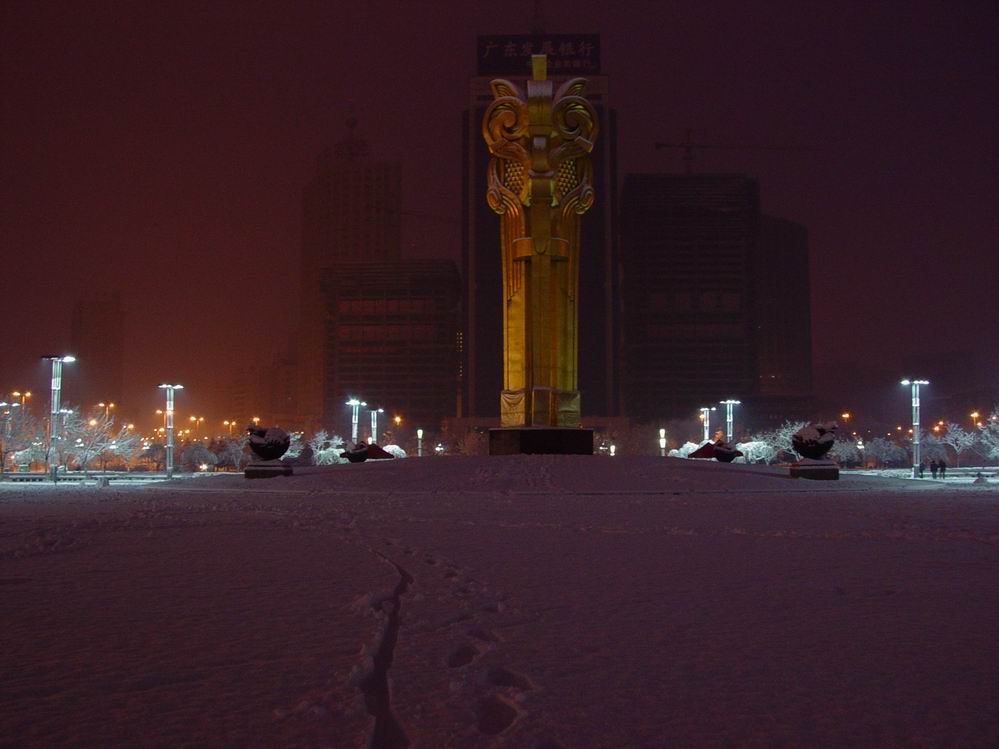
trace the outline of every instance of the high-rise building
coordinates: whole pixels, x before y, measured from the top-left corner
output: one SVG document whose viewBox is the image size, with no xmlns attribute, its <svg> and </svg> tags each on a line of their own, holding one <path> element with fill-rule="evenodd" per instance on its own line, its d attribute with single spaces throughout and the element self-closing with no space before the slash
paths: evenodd
<svg viewBox="0 0 999 749">
<path fill-rule="evenodd" d="M 757 181 L 740 174 L 630 174 L 625 177 L 621 201 L 621 238 L 623 330 L 623 399 L 625 412 L 634 419 L 647 420 L 689 416 L 725 398 L 738 397 L 759 425 L 800 413 L 811 390 L 811 346 L 807 231 L 795 223 L 761 215 Z"/>
<path fill-rule="evenodd" d="M 494 98 L 489 85 L 496 78 L 507 78 L 521 86 L 530 75 L 531 54 L 548 55 L 548 77 L 558 84 L 579 75 L 587 79 L 586 97 L 594 104 L 599 120 L 599 132 L 591 155 L 596 203 L 582 218 L 579 273 L 578 378 L 583 416 L 617 414 L 617 268 L 614 220 L 616 205 L 616 120 L 610 105 L 608 77 L 600 74 L 600 41 L 597 35 L 545 34 L 539 30 L 529 35 L 494 35 L 478 37 L 477 74 L 470 79 L 468 103 L 463 115 L 463 212 L 462 257 L 463 295 L 462 416 L 498 419 L 502 384 L 502 284 L 498 218 L 486 204 L 486 171 L 490 156 L 481 132 L 484 113 Z"/>
<path fill-rule="evenodd" d="M 448 260 L 408 260 L 389 263 L 350 262 L 323 272 L 323 287 L 328 304 L 323 426 L 342 434 L 349 409 L 344 405 L 349 397 L 361 397 L 372 407 L 385 408 L 388 418 L 398 413 L 410 424 L 419 424 L 430 428 L 456 412 L 459 388 L 459 307 L 460 281 L 454 261 Z"/>
<path fill-rule="evenodd" d="M 320 278 L 324 270 L 352 260 L 383 262 L 396 260 L 400 257 L 401 167 L 398 162 L 380 161 L 372 158 L 368 143 L 354 134 L 356 121 L 349 120 L 347 137 L 319 155 L 316 173 L 304 189 L 300 292 L 300 326 L 296 349 L 296 405 L 298 427 L 312 429 L 318 425 L 322 417 L 323 400 L 325 325 L 325 302 L 320 287 Z"/>
<path fill-rule="evenodd" d="M 71 352 L 78 358 L 73 367 L 73 388 L 67 401 L 79 406 L 84 414 L 96 408 L 97 403 L 121 403 L 124 389 L 124 316 L 120 293 L 116 292 L 101 293 L 78 301 L 74 304 L 71 321 Z"/>
</svg>

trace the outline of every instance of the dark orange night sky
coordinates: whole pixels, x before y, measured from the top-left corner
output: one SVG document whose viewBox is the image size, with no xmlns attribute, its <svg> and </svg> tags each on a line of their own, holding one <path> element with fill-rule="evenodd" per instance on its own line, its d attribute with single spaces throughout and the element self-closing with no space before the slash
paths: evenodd
<svg viewBox="0 0 999 749">
<path fill-rule="evenodd" d="M 301 191 L 323 146 L 342 137 L 344 120 L 353 115 L 376 155 L 404 163 L 404 251 L 419 256 L 460 255 L 461 117 L 478 34 L 529 31 L 533 2 L 220 3 L 7 2 L 0 5 L 0 242 L 3 249 L 4 344 L 0 350 L 0 390 L 46 386 L 39 355 L 67 346 L 72 302 L 89 291 L 121 289 L 128 312 L 126 365 L 129 405 L 140 412 L 159 403 L 156 383 L 169 378 L 189 383 L 188 404 L 207 407 L 211 388 L 234 368 L 280 351 L 295 322 Z M 704 142 L 796 146 L 814 150 L 706 152 L 694 164 L 701 171 L 743 171 L 759 178 L 765 212 L 804 223 L 811 232 L 814 335 L 818 385 L 845 388 L 825 367 L 844 361 L 894 376 L 906 353 L 979 348 L 999 361 L 996 146 L 996 5 L 991 3 L 644 2 L 544 2 L 547 30 L 601 34 L 603 67 L 619 117 L 620 172 L 681 169 L 679 155 L 653 150 L 654 141 L 680 139 L 688 127 Z M 499 19 L 500 6 L 519 14 Z"/>
</svg>

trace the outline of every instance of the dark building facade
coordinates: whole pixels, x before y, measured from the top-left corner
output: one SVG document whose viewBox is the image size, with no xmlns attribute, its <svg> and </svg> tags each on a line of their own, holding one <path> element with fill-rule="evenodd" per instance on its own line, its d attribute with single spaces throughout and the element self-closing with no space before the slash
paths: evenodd
<svg viewBox="0 0 999 749">
<path fill-rule="evenodd" d="M 456 413 L 459 387 L 459 309 L 460 281 L 455 263 L 450 260 L 407 260 L 389 263 L 348 262 L 324 271 L 321 281 L 327 304 L 323 426 L 342 434 L 350 409 L 344 406 L 349 397 L 363 398 L 370 406 L 384 408 L 387 416 L 401 415 L 407 424 L 431 428 Z"/>
<path fill-rule="evenodd" d="M 807 232 L 799 224 L 761 215 L 757 181 L 740 174 L 631 174 L 625 178 L 621 202 L 622 307 L 623 311 L 622 391 L 625 413 L 638 420 L 690 417 L 702 406 L 710 406 L 727 397 L 743 401 L 743 412 L 760 425 L 805 411 L 811 387 L 811 349 L 809 275 Z"/>
<path fill-rule="evenodd" d="M 77 360 L 73 365 L 73 390 L 66 394 L 74 405 L 79 405 L 83 414 L 94 409 L 99 402 L 120 404 L 123 395 L 124 385 L 124 314 L 120 293 L 112 292 L 98 295 L 77 301 L 73 308 L 71 322 L 71 351 Z"/>
<path fill-rule="evenodd" d="M 294 409 L 298 424 L 301 428 L 310 429 L 317 427 L 323 412 L 325 321 L 326 306 L 320 286 L 320 277 L 324 270 L 344 262 L 359 259 L 379 263 L 396 260 L 400 257 L 401 243 L 400 215 L 401 209 L 401 165 L 397 162 L 380 161 L 372 157 L 368 143 L 354 134 L 355 121 L 348 121 L 348 136 L 319 155 L 315 174 L 303 191 L 303 214 L 300 277 L 300 324 L 295 354 L 296 384 Z"/>
<path fill-rule="evenodd" d="M 468 104 L 463 116 L 463 192 L 462 271 L 462 417 L 498 418 L 502 377 L 502 311 L 503 298 L 498 217 L 486 204 L 488 150 L 482 136 L 482 119 L 493 98 L 489 84 L 495 77 L 508 78 L 519 85 L 530 76 L 530 54 L 544 53 L 549 56 L 548 75 L 558 85 L 571 77 L 587 77 L 586 97 L 594 104 L 599 120 L 599 133 L 591 156 L 596 203 L 583 217 L 580 242 L 578 378 L 583 415 L 614 415 L 618 412 L 617 301 L 617 264 L 614 219 L 616 212 L 616 118 L 608 97 L 608 76 L 600 75 L 598 35 L 549 35 L 538 33 L 530 35 L 479 36 L 477 74 L 470 79 Z"/>
</svg>

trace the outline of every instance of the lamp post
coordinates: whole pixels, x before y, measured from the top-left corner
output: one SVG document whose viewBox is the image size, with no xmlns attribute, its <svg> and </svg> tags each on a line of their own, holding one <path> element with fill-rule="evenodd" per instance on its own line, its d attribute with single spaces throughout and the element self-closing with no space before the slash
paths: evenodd
<svg viewBox="0 0 999 749">
<path fill-rule="evenodd" d="M 418 457 L 423 457 L 423 436 L 424 430 L 421 428 L 417 428 L 417 441 Z"/>
<path fill-rule="evenodd" d="M 980 413 L 976 410 L 969 414 L 972 421 L 972 431 L 980 426 L 979 421 Z"/>
<path fill-rule="evenodd" d="M 358 423 L 359 407 L 368 405 L 356 397 L 352 397 L 345 403 L 352 407 L 351 436 L 352 445 L 356 446 L 358 438 Z"/>
<path fill-rule="evenodd" d="M 734 434 L 733 423 L 733 407 L 742 403 L 738 400 L 731 399 L 719 402 L 726 406 L 726 442 L 731 443 Z"/>
<path fill-rule="evenodd" d="M 47 458 L 47 469 L 53 481 L 56 481 L 56 473 L 58 466 L 52 464 L 52 454 L 54 442 L 59 437 L 59 430 L 56 424 L 59 418 L 60 408 L 62 370 L 63 363 L 71 363 L 75 361 L 75 357 L 71 355 L 46 355 L 41 358 L 51 361 L 52 370 L 51 379 L 50 412 Z"/>
<path fill-rule="evenodd" d="M 665 428 L 659 428 L 659 439 L 660 457 L 665 457 L 666 453 L 666 432 Z"/>
<path fill-rule="evenodd" d="M 164 384 L 157 386 L 166 391 L 166 407 L 165 411 L 166 433 L 166 465 L 167 479 L 172 478 L 173 474 L 174 424 L 174 394 L 176 390 L 183 389 L 184 386 L 180 384 Z"/>
<path fill-rule="evenodd" d="M 109 411 L 115 407 L 115 403 L 111 402 L 109 403 L 101 402 L 97 404 L 99 408 L 103 408 L 104 410 L 105 422 L 109 419 Z"/>
<path fill-rule="evenodd" d="M 700 410 L 701 414 L 701 418 L 703 425 L 703 439 L 706 443 L 710 438 L 710 412 L 717 409 L 714 407 L 702 407 Z"/>
<path fill-rule="evenodd" d="M 384 413 L 384 409 L 380 408 L 373 408 L 370 410 L 371 424 L 371 430 L 369 438 L 369 444 L 373 444 L 376 440 L 377 434 L 377 429 L 378 413 Z"/>
<path fill-rule="evenodd" d="M 920 457 L 920 436 L 919 432 L 920 416 L 920 404 L 919 389 L 920 385 L 929 385 L 929 380 L 917 380 L 903 379 L 900 384 L 907 386 L 911 386 L 912 400 L 913 465 L 912 466 L 912 478 L 917 478 L 918 474 L 918 468 L 921 462 Z"/>
<path fill-rule="evenodd" d="M 12 396 L 20 399 L 20 406 L 22 409 L 23 414 L 26 407 L 26 399 L 31 397 L 32 393 L 29 391 L 22 392 L 18 391 L 13 391 Z"/>
<path fill-rule="evenodd" d="M 227 427 L 228 432 L 229 436 L 232 436 L 233 429 L 235 425 L 235 421 L 231 420 L 224 420 L 223 425 Z"/>
</svg>

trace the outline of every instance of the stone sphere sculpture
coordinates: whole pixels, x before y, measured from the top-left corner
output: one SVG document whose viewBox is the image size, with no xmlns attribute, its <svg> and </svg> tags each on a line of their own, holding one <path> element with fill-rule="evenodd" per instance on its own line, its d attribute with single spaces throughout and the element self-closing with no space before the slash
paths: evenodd
<svg viewBox="0 0 999 749">
<path fill-rule="evenodd" d="M 832 448 L 835 442 L 836 432 L 839 425 L 835 422 L 826 422 L 807 426 L 799 430 L 792 435 L 792 444 L 794 451 L 804 458 L 816 460 L 822 459 Z"/>
<path fill-rule="evenodd" d="M 276 427 L 266 428 L 248 426 L 246 431 L 248 435 L 248 444 L 254 455 L 261 460 L 267 461 L 280 459 L 290 447 L 290 436 L 284 431 Z"/>
</svg>

